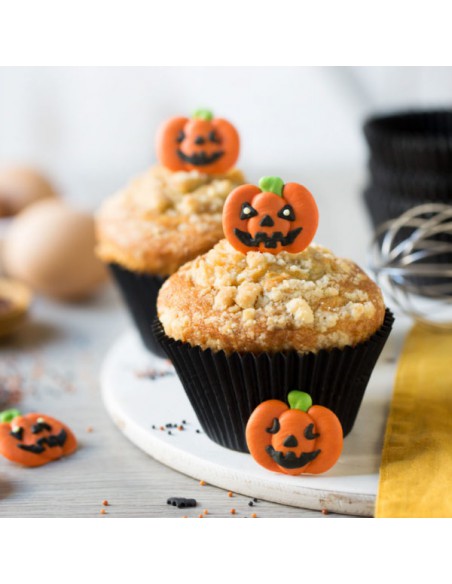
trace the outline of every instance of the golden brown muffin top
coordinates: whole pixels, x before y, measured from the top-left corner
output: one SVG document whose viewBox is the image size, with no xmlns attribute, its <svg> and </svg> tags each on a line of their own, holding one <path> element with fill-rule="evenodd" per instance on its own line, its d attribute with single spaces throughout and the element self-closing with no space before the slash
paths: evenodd
<svg viewBox="0 0 452 584">
<path fill-rule="evenodd" d="M 224 175 L 207 175 L 197 171 L 185 172 L 172 172 L 161 166 L 154 166 L 130 182 L 128 186 L 105 201 L 97 216 L 97 254 L 105 262 L 117 263 L 131 270 L 156 274 L 164 276 L 174 273 L 179 266 L 208 250 L 223 237 L 222 222 L 222 207 L 229 192 L 244 182 L 243 174 L 235 168 Z"/>
<path fill-rule="evenodd" d="M 314 243 L 298 255 L 282 252 L 276 255 L 257 252 L 242 253 L 235 250 L 226 240 L 222 240 L 209 252 L 182 267 L 164 283 L 158 298 L 158 314 L 167 335 L 175 339 L 213 350 L 259 352 L 275 352 L 294 349 L 300 352 L 316 352 L 321 349 L 342 348 L 348 345 L 353 346 L 368 339 L 383 324 L 385 308 L 381 292 L 377 285 L 352 261 L 336 257 L 331 251 Z"/>
</svg>

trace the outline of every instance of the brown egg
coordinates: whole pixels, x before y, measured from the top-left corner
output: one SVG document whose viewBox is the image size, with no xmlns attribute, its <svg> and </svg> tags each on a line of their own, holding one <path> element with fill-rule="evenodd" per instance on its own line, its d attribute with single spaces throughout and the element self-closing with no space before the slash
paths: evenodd
<svg viewBox="0 0 452 584">
<path fill-rule="evenodd" d="M 54 188 L 44 176 L 32 168 L 16 166 L 18 167 L 12 167 L 0 168 L 0 217 L 5 217 L 14 216 L 26 207 L 35 202 L 42 199 L 58 196 Z"/>
<path fill-rule="evenodd" d="M 26 283 L 38 292 L 57 298 L 70 300 L 81 298 L 93 292 L 98 285 L 105 281 L 107 276 L 105 268 L 94 254 L 95 241 L 94 220 L 90 215 L 75 210 L 64 203 L 56 200 L 49 200 L 36 203 L 25 210 L 14 219 L 6 233 L 3 248 L 3 262 L 6 273 Z"/>
</svg>

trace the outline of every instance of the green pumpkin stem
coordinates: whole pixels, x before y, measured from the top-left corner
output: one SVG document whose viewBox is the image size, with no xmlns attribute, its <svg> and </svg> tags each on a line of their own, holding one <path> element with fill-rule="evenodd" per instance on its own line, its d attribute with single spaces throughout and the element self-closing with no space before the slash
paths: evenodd
<svg viewBox="0 0 452 584">
<path fill-rule="evenodd" d="M 282 179 L 278 177 L 266 176 L 268 177 L 262 177 L 259 182 L 259 186 L 262 191 L 266 192 L 270 192 L 282 197 L 282 193 L 284 185 L 284 183 Z"/>
<path fill-rule="evenodd" d="M 15 419 L 17 417 L 21 415 L 21 413 L 18 409 L 12 408 L 11 409 L 5 410 L 1 412 L 0 413 L 0 423 L 8 423 Z"/>
<path fill-rule="evenodd" d="M 312 405 L 312 399 L 310 395 L 304 392 L 295 390 L 288 393 L 287 399 L 291 409 L 298 409 L 307 412 Z"/>
<path fill-rule="evenodd" d="M 195 119 L 206 121 L 210 122 L 213 118 L 213 114 L 212 111 L 205 109 L 198 109 L 193 113 L 192 118 Z"/>
</svg>

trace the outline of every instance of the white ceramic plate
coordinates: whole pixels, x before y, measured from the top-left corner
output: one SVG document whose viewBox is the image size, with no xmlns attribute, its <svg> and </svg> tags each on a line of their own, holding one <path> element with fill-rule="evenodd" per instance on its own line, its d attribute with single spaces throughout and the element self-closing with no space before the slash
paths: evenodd
<svg viewBox="0 0 452 584">
<path fill-rule="evenodd" d="M 325 508 L 332 512 L 363 516 L 373 516 L 378 483 L 378 473 L 386 419 L 391 396 L 397 358 L 408 324 L 399 318 L 371 378 L 354 429 L 345 440 L 343 453 L 335 467 L 325 474 L 316 476 L 290 476 L 270 472 L 257 465 L 250 455 L 227 450 L 212 441 L 202 432 L 196 433 L 200 426 L 182 387 L 169 362 L 150 355 L 143 347 L 135 332 L 127 332 L 115 343 L 105 359 L 101 375 L 103 399 L 114 422 L 127 438 L 147 453 L 169 467 L 210 484 L 248 496 L 298 507 L 320 510 Z M 183 432 L 171 427 L 169 435 L 166 423 L 180 423 L 184 419 L 187 423 Z M 164 431 L 159 430 L 160 426 L 166 427 Z"/>
</svg>

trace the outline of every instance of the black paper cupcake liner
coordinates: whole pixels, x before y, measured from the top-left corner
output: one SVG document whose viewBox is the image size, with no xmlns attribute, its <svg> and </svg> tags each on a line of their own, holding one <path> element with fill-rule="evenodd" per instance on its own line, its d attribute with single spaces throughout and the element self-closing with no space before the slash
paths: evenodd
<svg viewBox="0 0 452 584">
<path fill-rule="evenodd" d="M 418 170 L 445 172 L 450 172 L 452 168 L 452 110 L 433 110 L 398 112 L 388 115 L 381 115 L 370 118 L 364 125 L 364 133 L 373 159 L 381 165 L 394 169 L 411 171 Z"/>
<path fill-rule="evenodd" d="M 414 200 L 409 197 L 402 197 L 389 191 L 373 186 L 369 186 L 364 190 L 363 197 L 368 211 L 374 227 L 377 228 L 382 224 L 389 220 L 394 219 L 398 217 L 408 210 L 420 204 L 435 202 L 426 198 L 421 201 Z"/>
<path fill-rule="evenodd" d="M 285 401 L 288 393 L 295 389 L 304 391 L 310 394 L 314 403 L 330 408 L 335 412 L 342 424 L 344 436 L 351 431 L 372 371 L 390 333 L 394 319 L 392 314 L 387 308 L 383 324 L 377 332 L 365 342 L 344 349 L 322 350 L 316 353 L 299 354 L 295 351 L 259 354 L 205 350 L 170 338 L 165 333 L 159 320 L 155 319 L 153 326 L 154 333 L 172 362 L 203 429 L 213 441 L 227 448 L 248 453 L 245 437 L 246 424 L 253 410 L 265 400 L 274 399 Z"/>
<path fill-rule="evenodd" d="M 402 196 L 397 193 L 371 185 L 366 188 L 362 194 L 374 227 L 378 227 L 386 221 L 400 217 L 403 213 L 417 206 L 430 203 L 441 203 L 452 206 L 452 200 L 439 200 L 426 194 L 421 200 L 410 196 Z M 450 241 L 452 236 L 445 234 L 445 241 Z"/>
<path fill-rule="evenodd" d="M 152 324 L 157 314 L 156 302 L 159 291 L 166 278 L 161 276 L 144 274 L 131 271 L 115 263 L 110 263 L 109 268 L 119 288 L 124 301 L 140 334 L 144 346 L 152 353 L 160 357 L 166 357 L 166 354 L 157 340 L 153 332 Z"/>
<path fill-rule="evenodd" d="M 383 166 L 371 159 L 369 163 L 370 182 L 369 186 L 385 191 L 399 198 L 406 198 L 411 199 L 418 204 L 425 202 L 436 202 L 452 204 L 452 168 L 447 172 L 420 171 L 416 169 L 408 171 L 398 171 L 386 166 Z"/>
</svg>

